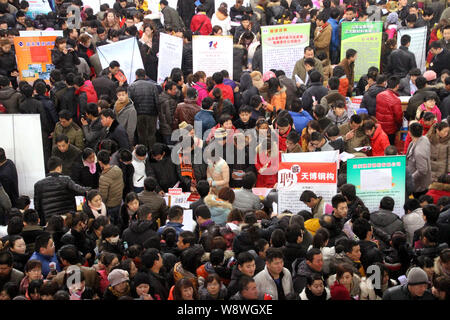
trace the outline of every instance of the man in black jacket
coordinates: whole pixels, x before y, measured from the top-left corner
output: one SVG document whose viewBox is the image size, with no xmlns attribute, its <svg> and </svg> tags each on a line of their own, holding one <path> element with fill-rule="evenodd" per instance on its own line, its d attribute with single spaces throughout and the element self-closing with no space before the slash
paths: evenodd
<svg viewBox="0 0 450 320">
<path fill-rule="evenodd" d="M 416 68 L 416 62 L 414 54 L 408 50 L 411 42 L 411 36 L 407 35 L 403 35 L 401 38 L 401 46 L 390 54 L 388 58 L 387 72 L 388 74 L 397 76 L 401 78 L 405 77 L 411 69 Z"/>
<path fill-rule="evenodd" d="M 129 227 L 124 230 L 122 237 L 124 241 L 127 241 L 128 245 L 131 246 L 137 244 L 142 246 L 145 241 L 157 235 L 156 231 L 158 227 L 156 222 L 152 218 L 152 213 L 149 207 L 144 205 L 138 209 L 137 216 L 138 220 L 131 223 Z"/>
<path fill-rule="evenodd" d="M 155 84 L 145 80 L 146 74 L 144 69 L 139 69 L 135 71 L 136 76 L 136 80 L 129 86 L 128 91 L 129 97 L 134 103 L 137 114 L 137 127 L 138 143 L 144 145 L 149 149 L 152 147 L 156 140 L 156 128 L 159 102 L 158 95 L 158 90 Z"/>
<path fill-rule="evenodd" d="M 353 222 L 352 229 L 353 233 L 359 238 L 359 242 L 361 252 L 361 256 L 360 260 L 365 271 L 368 267 L 376 262 L 380 262 L 383 263 L 383 256 L 376 243 L 372 240 L 373 232 L 373 228 L 367 220 L 363 218 L 358 218 Z"/>
<path fill-rule="evenodd" d="M 446 69 L 450 69 L 450 52 L 445 48 L 443 48 L 442 42 L 438 40 L 435 40 L 431 45 L 431 46 L 430 50 L 433 55 L 433 58 L 430 64 L 430 69 L 436 72 L 437 75 L 440 75 L 443 70 Z"/>
<path fill-rule="evenodd" d="M 116 87 L 115 83 L 111 80 L 112 74 L 111 76 L 111 72 L 108 67 L 101 72 L 99 77 L 98 77 L 91 81 L 93 85 L 98 97 L 100 97 L 104 95 L 108 96 L 111 100 L 111 101 L 115 101 L 117 99 L 116 92 Z"/>
<path fill-rule="evenodd" d="M 145 251 L 142 256 L 142 263 L 144 267 L 148 270 L 148 274 L 150 279 L 150 292 L 152 296 L 156 299 L 167 300 L 169 293 L 169 285 L 168 280 L 165 274 L 162 269 L 163 267 L 163 259 L 159 251 L 154 248 L 150 248 Z"/>
<path fill-rule="evenodd" d="M 14 162 L 6 158 L 5 150 L 2 148 L 0 148 L 0 184 L 3 185 L 5 191 L 8 195 L 10 200 L 13 207 L 15 207 L 19 196 L 18 185 L 18 179 L 17 170 Z"/>
<path fill-rule="evenodd" d="M 128 135 L 125 129 L 116 119 L 116 115 L 112 109 L 105 109 L 100 112 L 102 126 L 106 128 L 106 134 L 102 139 L 110 139 L 114 141 L 118 144 L 119 148 L 122 148 L 130 150 Z"/>
<path fill-rule="evenodd" d="M 100 141 L 101 137 L 105 134 L 105 130 L 101 123 L 101 119 L 99 115 L 99 109 L 96 103 L 88 103 L 86 109 L 86 115 L 81 118 L 82 130 L 84 135 L 85 141 L 85 147 L 91 148 L 95 150 L 96 147 Z"/>
<path fill-rule="evenodd" d="M 34 188 L 34 208 L 38 211 L 40 219 L 40 223 L 43 227 L 49 218 L 54 215 L 60 215 L 76 211 L 75 195 L 79 195 L 86 196 L 86 194 L 90 189 L 81 186 L 75 183 L 70 177 L 62 175 L 62 160 L 57 157 L 51 157 L 48 162 L 47 166 L 50 171 L 46 178 L 42 179 L 35 183 Z"/>
<path fill-rule="evenodd" d="M 371 86 L 364 94 L 361 103 L 360 107 L 362 108 L 366 108 L 368 110 L 368 114 L 372 116 L 376 116 L 376 96 L 380 93 L 386 90 L 387 80 L 386 76 L 382 74 L 381 74 L 377 76 L 376 80 L 376 84 Z"/>
</svg>

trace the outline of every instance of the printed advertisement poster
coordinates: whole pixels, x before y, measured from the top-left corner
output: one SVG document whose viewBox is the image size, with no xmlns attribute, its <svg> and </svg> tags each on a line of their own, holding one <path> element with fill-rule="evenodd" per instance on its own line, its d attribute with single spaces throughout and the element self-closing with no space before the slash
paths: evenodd
<svg viewBox="0 0 450 320">
<path fill-rule="evenodd" d="M 158 84 L 163 83 L 165 78 L 169 76 L 173 68 L 181 68 L 182 59 L 183 43 L 183 39 L 181 38 L 162 33 L 160 34 L 159 49 L 158 77 L 157 80 Z"/>
<path fill-rule="evenodd" d="M 271 69 L 284 70 L 288 78 L 291 78 L 296 62 L 304 57 L 304 48 L 310 44 L 310 23 L 305 23 L 303 24 L 279 25 L 261 27 L 262 54 L 263 56 L 263 74 Z"/>
<path fill-rule="evenodd" d="M 296 213 L 302 210 L 312 211 L 304 203 L 299 200 L 302 193 L 306 190 L 311 190 L 318 196 L 322 196 L 327 204 L 331 204 L 331 200 L 337 191 L 337 167 L 336 163 L 310 163 L 288 162 L 282 162 L 279 167 L 278 178 L 278 212 L 281 213 L 286 210 Z"/>
<path fill-rule="evenodd" d="M 54 48 L 56 36 L 45 36 L 41 37 L 14 37 L 14 45 L 16 53 L 16 57 L 20 79 L 24 81 L 33 82 L 37 79 L 42 79 L 49 81 L 50 77 L 50 73 L 54 68 L 51 59 L 51 50 Z"/>
<path fill-rule="evenodd" d="M 414 53 L 416 61 L 417 68 L 424 72 L 426 68 L 426 47 L 427 31 L 427 27 L 419 27 L 421 28 L 407 29 L 399 29 L 397 36 L 397 48 L 399 48 L 401 44 L 401 37 L 406 34 L 411 36 L 411 41 L 410 45 L 408 49 L 410 52 Z"/>
<path fill-rule="evenodd" d="M 193 45 L 193 73 L 200 71 L 204 71 L 207 76 L 212 76 L 214 72 L 219 72 L 222 70 L 227 70 L 231 79 L 233 79 L 233 36 L 193 36 L 192 47 Z"/>
<path fill-rule="evenodd" d="M 367 73 L 369 67 L 374 66 L 380 69 L 381 50 L 383 23 L 379 21 L 377 22 L 346 22 L 342 23 L 341 48 L 341 61 L 345 58 L 347 49 L 355 49 L 357 52 L 357 58 L 355 64 L 355 73 L 354 80 L 356 84 L 362 75 Z"/>
<path fill-rule="evenodd" d="M 380 200 L 385 196 L 389 196 L 393 198 L 395 202 L 394 212 L 401 218 L 404 214 L 403 206 L 405 201 L 406 167 L 406 156 L 384 156 L 380 157 L 352 158 L 348 160 L 347 167 L 347 183 L 352 184 L 356 186 L 356 193 L 366 205 L 371 212 L 375 211 L 379 209 Z"/>
</svg>

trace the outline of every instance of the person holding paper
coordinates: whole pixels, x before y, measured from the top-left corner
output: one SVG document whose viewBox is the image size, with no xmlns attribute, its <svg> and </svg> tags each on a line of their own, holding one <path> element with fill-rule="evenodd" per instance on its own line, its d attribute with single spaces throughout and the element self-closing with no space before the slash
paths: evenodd
<svg viewBox="0 0 450 320">
<path fill-rule="evenodd" d="M 310 58 L 314 59 L 315 67 L 315 68 L 318 72 L 322 74 L 323 72 L 323 67 L 321 61 L 317 58 L 315 58 L 314 54 L 315 52 L 313 47 L 307 46 L 304 50 L 304 57 L 296 62 L 292 75 L 292 79 L 298 83 L 297 86 L 301 85 L 296 81 L 296 77 L 294 76 L 296 75 L 304 82 L 302 83 L 306 83 L 306 77 L 307 71 L 305 65 L 305 60 L 309 58 Z"/>
<path fill-rule="evenodd" d="M 369 152 L 369 155 L 374 156 L 384 156 L 384 150 L 390 145 L 388 137 L 379 124 L 375 124 L 374 120 L 368 120 L 364 122 L 363 127 L 362 127 L 366 136 L 370 137 L 371 152 Z"/>
</svg>

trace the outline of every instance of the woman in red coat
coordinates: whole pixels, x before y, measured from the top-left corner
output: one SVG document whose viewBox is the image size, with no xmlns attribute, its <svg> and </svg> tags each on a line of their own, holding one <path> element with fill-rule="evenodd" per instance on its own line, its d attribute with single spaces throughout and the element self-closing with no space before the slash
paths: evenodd
<svg viewBox="0 0 450 320">
<path fill-rule="evenodd" d="M 256 187 L 269 188 L 273 188 L 277 181 L 279 163 L 281 160 L 281 155 L 278 150 L 278 146 L 275 142 L 271 143 L 270 136 L 266 140 L 259 144 L 256 150 L 257 153 L 255 163 L 255 167 L 257 171 L 257 178 Z"/>
<path fill-rule="evenodd" d="M 440 176 L 439 175 L 438 181 L 431 184 L 427 193 L 427 195 L 429 195 L 433 197 L 433 201 L 436 205 L 440 198 L 444 196 L 449 196 L 450 198 L 450 177 L 448 174 L 444 174 Z"/>
</svg>

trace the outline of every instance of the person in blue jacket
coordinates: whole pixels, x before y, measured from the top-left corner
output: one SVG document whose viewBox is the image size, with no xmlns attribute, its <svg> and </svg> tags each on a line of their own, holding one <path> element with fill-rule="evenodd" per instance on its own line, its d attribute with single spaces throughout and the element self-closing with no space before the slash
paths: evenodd
<svg viewBox="0 0 450 320">
<path fill-rule="evenodd" d="M 302 103 L 299 99 L 295 99 L 292 103 L 291 106 L 291 111 L 289 111 L 290 116 L 291 115 L 295 129 L 300 135 L 302 134 L 302 130 L 306 127 L 308 122 L 313 119 L 309 113 L 303 109 Z"/>
<path fill-rule="evenodd" d="M 45 279 L 50 272 L 55 274 L 61 271 L 61 268 L 59 262 L 55 253 L 55 247 L 54 242 L 49 232 L 45 232 L 37 237 L 35 243 L 35 251 L 32 255 L 29 260 L 39 260 L 42 264 L 42 273 Z"/>
</svg>

